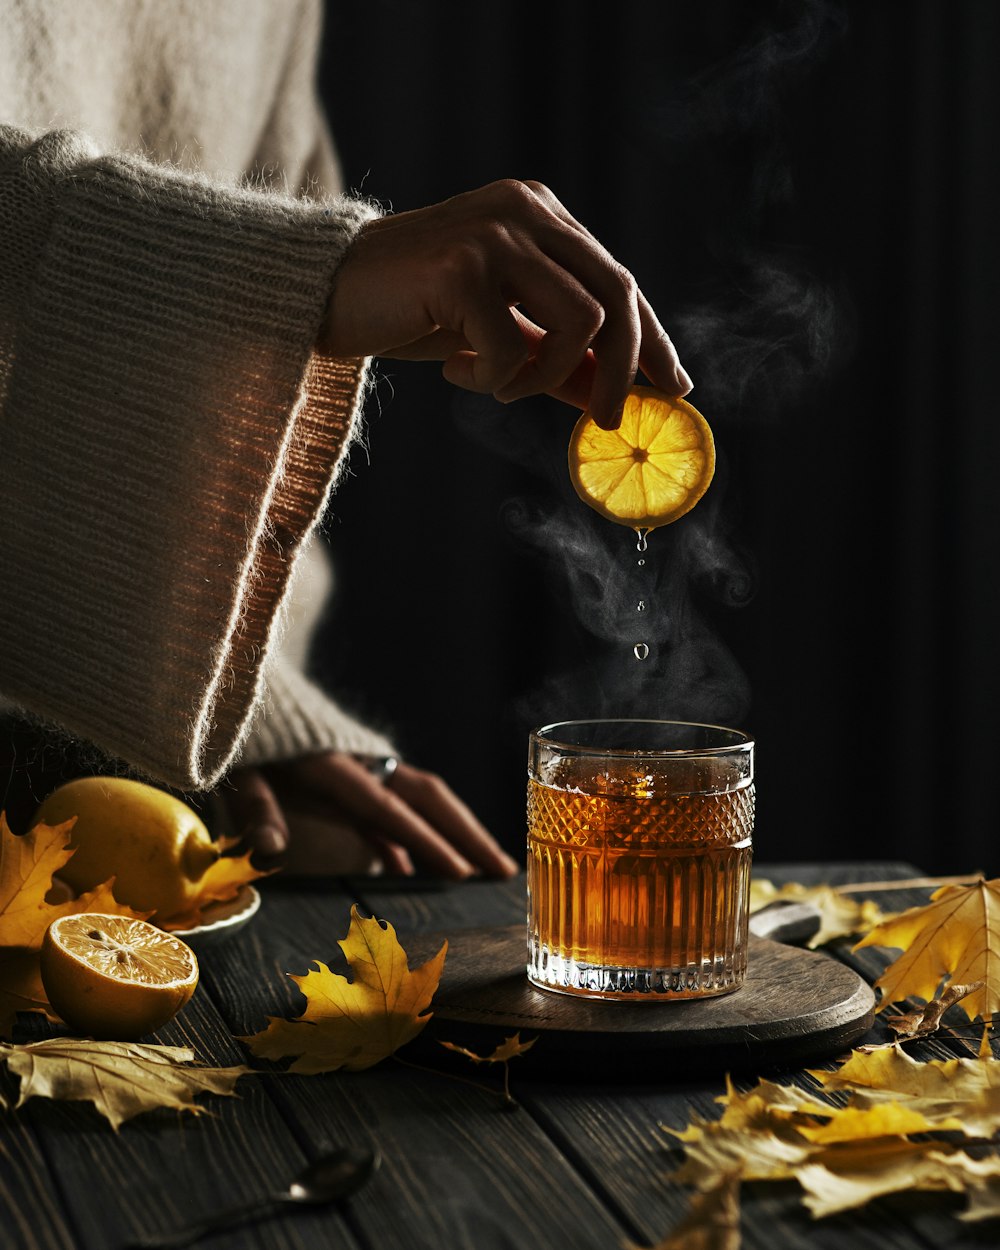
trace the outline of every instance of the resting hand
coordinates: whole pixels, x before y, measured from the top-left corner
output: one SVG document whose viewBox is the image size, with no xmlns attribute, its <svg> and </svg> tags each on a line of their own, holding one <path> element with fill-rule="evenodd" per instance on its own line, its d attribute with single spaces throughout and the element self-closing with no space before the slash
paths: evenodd
<svg viewBox="0 0 1000 1250">
<path fill-rule="evenodd" d="M 509 180 L 462 194 L 437 205 L 376 220 L 363 227 L 339 267 L 317 348 L 330 355 L 442 360 L 444 377 L 459 387 L 495 395 L 502 403 L 544 392 L 590 411 L 599 424 L 612 428 L 618 425 L 626 394 L 640 366 L 651 383 L 675 396 L 692 389 L 670 340 L 629 272 L 619 264 L 541 183 Z"/>
<path fill-rule="evenodd" d="M 344 842 L 357 844 L 359 836 L 370 848 L 369 860 L 380 860 L 386 872 L 395 875 L 412 875 L 415 861 L 427 872 L 459 880 L 478 871 L 494 877 L 509 877 L 518 871 L 518 863 L 505 853 L 467 807 L 441 778 L 401 761 L 387 786 L 351 755 L 329 751 L 265 767 L 234 770 L 218 793 L 233 828 L 250 847 L 266 857 L 281 856 L 289 870 L 315 873 L 357 871 L 359 864 L 344 868 Z M 302 846 L 298 834 L 289 831 L 297 816 L 306 818 Z"/>
</svg>

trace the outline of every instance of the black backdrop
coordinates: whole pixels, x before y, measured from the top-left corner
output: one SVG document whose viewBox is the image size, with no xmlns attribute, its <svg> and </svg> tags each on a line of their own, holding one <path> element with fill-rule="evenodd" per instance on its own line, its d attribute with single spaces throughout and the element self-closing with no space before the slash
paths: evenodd
<svg viewBox="0 0 1000 1250">
<path fill-rule="evenodd" d="M 565 448 L 575 414 L 545 398 L 507 407 L 450 390 L 433 367 L 384 362 L 367 410 L 367 434 L 326 520 L 340 588 L 315 656 L 317 668 L 351 706 L 389 729 L 408 757 L 443 773 L 513 850 L 522 844 L 525 736 L 531 724 L 573 716 L 626 714 L 716 719 L 745 726 L 758 738 L 759 858 L 906 857 L 932 871 L 999 870 L 993 800 L 998 770 L 997 429 L 994 381 L 1000 197 L 996 156 L 1000 6 L 993 0 L 796 0 L 619 0 L 614 5 L 548 0 L 473 5 L 411 0 L 336 1 L 328 9 L 322 83 L 349 184 L 401 212 L 506 175 L 544 180 L 635 274 L 674 336 L 719 443 L 719 473 L 707 497 L 689 517 L 652 536 L 642 592 L 651 607 L 638 630 L 633 540 L 579 504 L 566 481 Z M 642 665 L 631 654 L 641 636 L 653 649 Z"/>
</svg>

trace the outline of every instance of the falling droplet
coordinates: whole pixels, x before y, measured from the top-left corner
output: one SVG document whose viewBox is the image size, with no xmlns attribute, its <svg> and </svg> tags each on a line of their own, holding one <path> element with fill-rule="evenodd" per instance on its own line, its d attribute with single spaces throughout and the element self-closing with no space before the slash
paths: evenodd
<svg viewBox="0 0 1000 1250">
<path fill-rule="evenodd" d="M 645 601 L 640 600 L 637 605 L 637 612 L 643 612 L 646 610 L 646 606 Z"/>
<path fill-rule="evenodd" d="M 633 648 L 634 654 L 637 660 L 645 660 L 649 654 L 649 646 L 644 642 L 639 642 Z"/>
<path fill-rule="evenodd" d="M 649 533 L 648 529 L 636 529 L 637 541 L 636 547 L 639 552 L 645 552 L 647 548 L 647 537 Z"/>
<path fill-rule="evenodd" d="M 641 558 L 637 561 L 638 567 L 642 567 L 646 564 L 645 559 Z"/>
</svg>

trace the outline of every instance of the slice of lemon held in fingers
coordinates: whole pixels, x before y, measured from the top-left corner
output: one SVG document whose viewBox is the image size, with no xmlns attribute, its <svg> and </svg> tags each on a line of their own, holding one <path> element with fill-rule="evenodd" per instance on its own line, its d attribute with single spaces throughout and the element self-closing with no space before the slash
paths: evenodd
<svg viewBox="0 0 1000 1250">
<path fill-rule="evenodd" d="M 570 477 L 580 498 L 610 521 L 644 532 L 673 522 L 691 510 L 704 495 L 715 472 L 715 447 L 711 429 L 703 416 L 686 401 L 647 387 L 633 386 L 627 398 L 620 427 L 616 430 L 604 430 L 586 413 L 582 414 L 572 433 L 568 453 Z"/>
</svg>

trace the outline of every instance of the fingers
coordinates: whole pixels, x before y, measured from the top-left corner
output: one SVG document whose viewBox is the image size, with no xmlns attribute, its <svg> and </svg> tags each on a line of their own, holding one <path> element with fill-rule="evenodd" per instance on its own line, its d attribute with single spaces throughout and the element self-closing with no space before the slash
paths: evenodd
<svg viewBox="0 0 1000 1250">
<path fill-rule="evenodd" d="M 288 828 L 278 799 L 263 775 L 257 769 L 239 769 L 231 773 L 226 785 L 218 792 L 229 813 L 232 827 L 251 850 L 268 857 L 279 855 L 286 850 L 289 840 Z"/>
<path fill-rule="evenodd" d="M 414 809 L 425 817 L 475 865 L 490 875 L 509 877 L 519 872 L 519 864 L 501 848 L 468 807 L 440 777 L 400 762 L 392 781 L 392 789 Z"/>
<path fill-rule="evenodd" d="M 396 843 L 420 860 L 429 871 L 454 879 L 463 879 L 475 873 L 474 865 L 396 792 L 373 777 L 361 763 L 346 754 L 325 753 L 301 758 L 294 762 L 296 776 L 315 791 L 333 799 L 361 825 L 387 841 Z"/>
<path fill-rule="evenodd" d="M 442 372 L 447 381 L 462 388 L 482 393 L 497 393 L 507 386 L 528 361 L 528 348 L 505 301 L 497 292 L 488 300 L 475 300 L 465 314 L 460 316 L 462 338 L 471 350 L 461 350 L 451 354 L 445 362 Z"/>
<path fill-rule="evenodd" d="M 415 875 L 416 870 L 412 859 L 407 851 L 396 843 L 390 841 L 373 832 L 369 832 L 368 837 L 372 845 L 379 854 L 385 874 L 389 876 L 400 877 L 409 877 Z"/>
<path fill-rule="evenodd" d="M 687 395 L 693 388 L 692 379 L 681 363 L 673 343 L 644 296 L 638 292 L 638 310 L 642 329 L 639 362 L 645 374 L 654 385 L 672 395 L 681 396 Z"/>
<path fill-rule="evenodd" d="M 672 394 L 686 394 L 691 385 L 674 348 L 631 274 L 576 220 L 544 185 L 507 179 L 438 204 L 370 222 L 359 233 L 337 271 L 317 347 L 333 355 L 375 355 L 444 360 L 444 376 L 459 387 L 496 394 L 504 402 L 535 393 L 571 394 L 602 426 L 616 427 L 628 390 L 640 366 L 653 384 Z"/>
<path fill-rule="evenodd" d="M 629 379 L 626 386 L 634 380 L 636 363 L 640 365 L 652 384 L 672 395 L 686 395 L 691 389 L 691 378 L 682 365 L 675 348 L 634 279 L 565 208 L 546 185 L 531 181 L 525 184 L 568 229 L 590 244 L 590 250 L 585 245 L 583 255 L 591 255 L 591 278 L 597 289 L 606 290 L 610 281 L 612 305 L 624 311 L 625 324 L 611 323 L 611 332 L 605 331 L 606 343 L 594 342 L 598 366 L 592 381 L 596 394 L 590 401 L 591 413 L 598 421 L 606 409 L 606 399 L 619 391 L 622 365 Z M 614 292 L 614 284 L 620 284 L 620 292 Z"/>
</svg>

